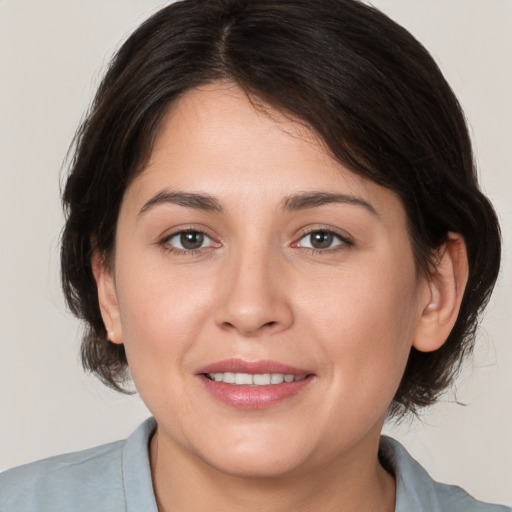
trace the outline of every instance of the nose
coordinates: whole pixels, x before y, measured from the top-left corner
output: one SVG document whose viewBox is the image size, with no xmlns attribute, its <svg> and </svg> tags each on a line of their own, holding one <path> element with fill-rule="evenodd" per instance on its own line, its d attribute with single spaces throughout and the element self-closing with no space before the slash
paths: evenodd
<svg viewBox="0 0 512 512">
<path fill-rule="evenodd" d="M 283 332 L 293 324 L 293 312 L 287 284 L 286 272 L 276 259 L 267 254 L 254 250 L 248 253 L 239 255 L 226 262 L 226 267 L 222 273 L 220 289 L 219 304 L 215 312 L 215 323 L 224 330 L 235 331 L 246 337 L 254 337 L 264 334 Z"/>
</svg>

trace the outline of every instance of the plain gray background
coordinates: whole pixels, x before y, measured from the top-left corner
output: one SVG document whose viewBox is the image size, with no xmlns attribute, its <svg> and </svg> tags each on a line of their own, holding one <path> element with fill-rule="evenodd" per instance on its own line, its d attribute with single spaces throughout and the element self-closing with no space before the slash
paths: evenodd
<svg viewBox="0 0 512 512">
<path fill-rule="evenodd" d="M 58 186 L 65 172 L 60 169 L 69 144 L 113 50 L 142 21 L 164 3 L 153 0 L 0 0 L 0 360 L 0 470 L 53 454 L 80 449 L 127 436 L 148 413 L 138 397 L 125 397 L 109 391 L 81 371 L 78 356 L 80 326 L 65 309 L 59 288 L 58 243 L 62 220 Z M 492 198 L 501 219 L 504 238 L 503 271 L 480 333 L 474 359 L 467 364 L 459 380 L 457 394 L 448 393 L 438 405 L 426 413 L 421 423 L 411 422 L 385 428 L 404 443 L 437 479 L 458 484 L 482 499 L 512 504 L 512 345 L 511 341 L 512 321 L 512 176 L 511 163 L 512 129 L 512 0 L 377 0 L 373 3 L 411 31 L 432 53 L 455 90 L 469 118 L 484 190 Z"/>
</svg>

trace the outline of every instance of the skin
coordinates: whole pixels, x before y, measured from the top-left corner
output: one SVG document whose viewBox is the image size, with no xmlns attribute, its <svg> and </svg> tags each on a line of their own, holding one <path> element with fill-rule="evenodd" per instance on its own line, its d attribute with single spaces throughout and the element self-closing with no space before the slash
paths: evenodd
<svg viewBox="0 0 512 512">
<path fill-rule="evenodd" d="M 307 511 L 320 510 L 393 511 L 395 502 L 395 479 L 380 466 L 377 456 L 380 432 L 412 347 L 433 351 L 444 342 L 456 318 L 467 274 L 464 241 L 453 233 L 439 252 L 438 265 L 428 280 L 418 275 L 411 248 L 404 209 L 398 197 L 391 191 L 353 173 L 331 158 L 311 131 L 269 107 L 258 108 L 233 84 L 214 84 L 187 92 L 166 114 L 147 167 L 127 188 L 118 220 L 114 270 L 110 273 L 98 253 L 92 258 L 103 317 L 113 342 L 125 345 L 131 372 L 139 393 L 159 424 L 150 446 L 154 491 L 161 510 Z M 235 357 L 249 361 L 268 359 L 306 369 L 314 376 L 301 392 L 268 408 L 243 411 L 220 402 L 206 392 L 197 371 L 209 363 Z M 212 211 L 161 200 L 163 192 L 203 193 L 215 199 L 222 211 Z M 352 200 L 291 209 L 283 208 L 290 196 L 312 192 L 335 193 Z M 192 229 L 206 233 L 204 244 L 196 251 L 180 249 L 178 232 Z M 310 231 L 334 232 L 331 247 L 313 250 Z"/>
</svg>

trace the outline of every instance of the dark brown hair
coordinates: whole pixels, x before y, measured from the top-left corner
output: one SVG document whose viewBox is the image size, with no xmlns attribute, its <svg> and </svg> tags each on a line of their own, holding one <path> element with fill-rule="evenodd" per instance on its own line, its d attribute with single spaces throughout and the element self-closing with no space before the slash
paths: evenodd
<svg viewBox="0 0 512 512">
<path fill-rule="evenodd" d="M 100 86 L 91 109 L 76 136 L 70 172 L 63 196 L 67 219 L 62 239 L 62 284 L 70 308 L 86 325 L 81 352 L 84 366 L 108 385 L 122 391 L 128 377 L 124 347 L 109 342 L 99 309 L 97 291 L 91 267 L 93 249 L 108 257 L 113 254 L 118 213 L 126 186 L 143 170 L 161 119 L 168 106 L 187 90 L 214 81 L 229 80 L 265 103 L 299 119 L 318 133 L 334 157 L 354 171 L 397 193 L 405 206 L 418 271 L 427 273 L 432 252 L 443 243 L 449 230 L 463 235 L 467 246 L 470 272 L 458 319 L 444 346 L 429 354 L 412 349 L 405 372 L 389 413 L 396 416 L 433 403 L 452 382 L 463 359 L 472 349 L 479 316 L 488 300 L 498 274 L 500 259 L 500 234 L 495 212 L 478 187 L 469 135 L 460 106 L 430 54 L 407 31 L 374 8 L 355 0 L 186 0 L 166 6 L 140 26 L 117 52 Z"/>
</svg>

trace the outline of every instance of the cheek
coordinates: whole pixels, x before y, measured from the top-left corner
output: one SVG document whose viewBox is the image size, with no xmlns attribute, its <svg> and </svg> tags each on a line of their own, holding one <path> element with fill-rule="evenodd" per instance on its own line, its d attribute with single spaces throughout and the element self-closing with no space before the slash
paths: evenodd
<svg viewBox="0 0 512 512">
<path fill-rule="evenodd" d="M 205 322 L 211 307 L 212 288 L 205 279 L 190 272 L 173 273 L 163 266 L 152 266 L 143 271 L 129 273 L 119 279 L 123 286 L 118 289 L 118 293 L 124 342 L 131 371 L 137 386 L 140 380 L 153 377 L 160 373 L 166 381 L 177 373 L 169 368 L 178 368 L 182 365 L 183 359 Z"/>
<path fill-rule="evenodd" d="M 417 317 L 417 293 L 414 266 L 409 264 L 406 269 L 390 265 L 386 268 L 379 267 L 374 270 L 369 266 L 362 270 L 341 274 L 326 281 L 327 285 L 322 290 L 312 289 L 308 292 L 309 325 L 305 324 L 304 329 L 311 329 L 311 335 L 321 340 L 323 350 L 328 356 L 328 372 L 332 373 L 334 387 L 347 397 L 357 397 L 360 404 L 372 402 L 386 406 L 392 399 L 402 377 L 413 340 Z"/>
</svg>

